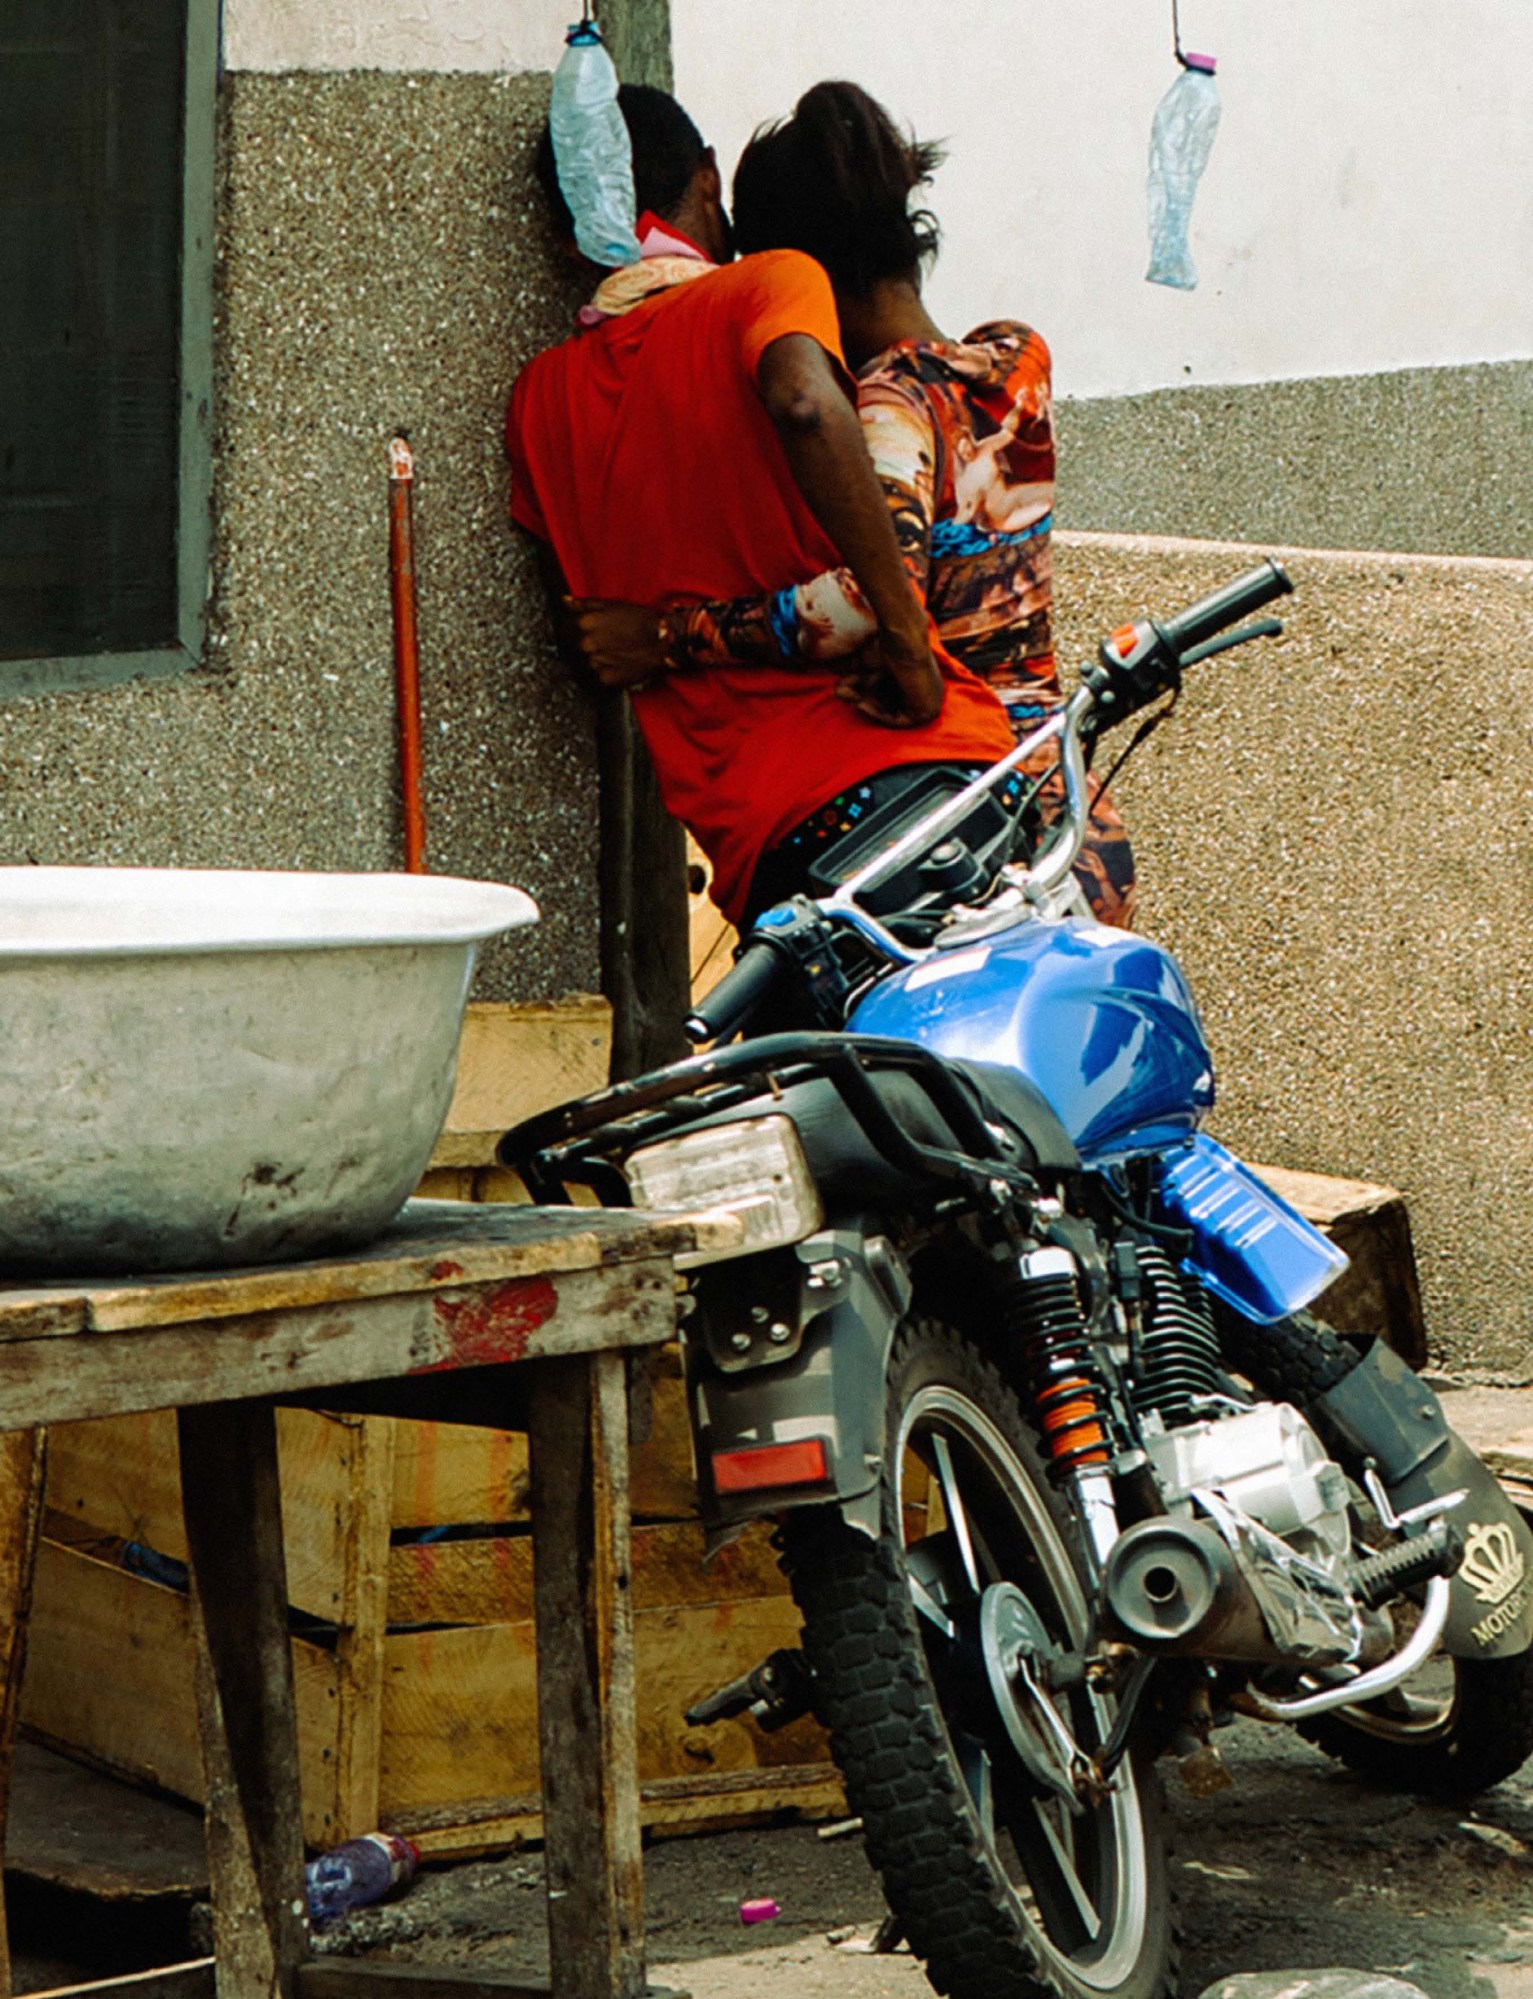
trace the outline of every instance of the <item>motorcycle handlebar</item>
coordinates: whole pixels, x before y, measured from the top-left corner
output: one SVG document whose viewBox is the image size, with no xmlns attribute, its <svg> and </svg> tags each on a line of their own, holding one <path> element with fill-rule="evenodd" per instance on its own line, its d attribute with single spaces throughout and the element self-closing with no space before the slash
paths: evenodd
<svg viewBox="0 0 1533 1999">
<path fill-rule="evenodd" d="M 766 998 L 788 967 L 788 960 L 774 947 L 760 942 L 747 944 L 733 966 L 684 1021 L 684 1032 L 695 1045 L 728 1038 Z"/>
<path fill-rule="evenodd" d="M 1256 567 L 1158 625 L 1161 633 L 1178 655 L 1188 652 L 1215 634 L 1249 616 L 1277 598 L 1293 591 L 1294 585 L 1281 564 L 1269 557 Z"/>
</svg>

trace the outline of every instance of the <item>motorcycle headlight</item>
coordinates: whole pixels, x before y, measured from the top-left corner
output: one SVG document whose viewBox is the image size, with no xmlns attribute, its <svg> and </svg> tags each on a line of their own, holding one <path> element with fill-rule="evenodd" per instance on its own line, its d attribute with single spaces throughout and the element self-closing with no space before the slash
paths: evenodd
<svg viewBox="0 0 1533 1999">
<path fill-rule="evenodd" d="M 744 1240 L 728 1250 L 700 1250 L 676 1256 L 677 1267 L 688 1268 L 798 1242 L 823 1225 L 823 1207 L 796 1128 L 788 1116 L 771 1114 L 698 1130 L 635 1151 L 624 1164 L 635 1206 L 660 1211 L 726 1210 L 743 1224 Z"/>
</svg>

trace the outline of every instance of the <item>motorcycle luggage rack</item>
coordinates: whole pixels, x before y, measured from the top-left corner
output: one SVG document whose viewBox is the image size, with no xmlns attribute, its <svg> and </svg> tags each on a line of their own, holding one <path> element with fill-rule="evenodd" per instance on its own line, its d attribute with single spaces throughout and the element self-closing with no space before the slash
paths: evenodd
<svg viewBox="0 0 1533 1999">
<path fill-rule="evenodd" d="M 935 1177 L 987 1191 L 1000 1181 L 1009 1193 L 1036 1195 L 1033 1178 L 1008 1157 L 969 1085 L 946 1062 L 923 1048 L 891 1038 L 827 1032 L 795 1032 L 766 1036 L 691 1058 L 539 1114 L 506 1132 L 496 1151 L 501 1163 L 519 1172 L 534 1199 L 543 1204 L 569 1204 L 568 1181 L 593 1185 L 604 1198 L 627 1190 L 609 1155 L 631 1152 L 672 1130 L 818 1077 L 830 1082 L 873 1149 L 897 1171 L 915 1177 Z M 872 1079 L 878 1073 L 900 1073 L 917 1083 L 964 1151 L 930 1145 L 910 1135 L 880 1096 Z"/>
</svg>

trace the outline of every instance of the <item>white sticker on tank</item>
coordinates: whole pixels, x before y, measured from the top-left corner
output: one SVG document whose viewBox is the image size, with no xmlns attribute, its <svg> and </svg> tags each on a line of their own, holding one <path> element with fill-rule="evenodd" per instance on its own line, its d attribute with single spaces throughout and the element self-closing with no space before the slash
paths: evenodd
<svg viewBox="0 0 1533 1999">
<path fill-rule="evenodd" d="M 991 952 L 988 945 L 946 955 L 939 953 L 912 971 L 905 982 L 905 991 L 914 991 L 952 976 L 958 976 L 981 969 L 988 961 Z"/>
</svg>

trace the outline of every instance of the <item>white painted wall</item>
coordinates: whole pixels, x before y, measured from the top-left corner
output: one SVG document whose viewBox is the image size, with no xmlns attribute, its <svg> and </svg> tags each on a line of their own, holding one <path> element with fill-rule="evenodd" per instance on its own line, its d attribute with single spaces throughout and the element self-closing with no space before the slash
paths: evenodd
<svg viewBox="0 0 1533 1999">
<path fill-rule="evenodd" d="M 561 54 L 566 27 L 580 12 L 569 0 L 224 0 L 224 60 L 229 69 L 275 70 L 349 70 L 518 72 L 553 69 Z"/>
<path fill-rule="evenodd" d="M 948 238 L 929 290 L 937 319 L 955 333 L 996 314 L 1025 317 L 1050 339 L 1062 394 L 1114 394 L 1184 383 L 1255 381 L 1533 356 L 1533 3 L 1514 0 L 1180 0 L 1184 46 L 1217 55 L 1224 116 L 1195 212 L 1193 245 L 1203 281 L 1192 295 L 1146 284 L 1145 174 L 1152 110 L 1173 79 L 1169 0 L 672 0 L 679 93 L 729 168 L 756 122 L 786 112 L 801 89 L 825 76 L 854 77 L 923 135 L 952 142 L 932 198 Z"/>
</svg>

